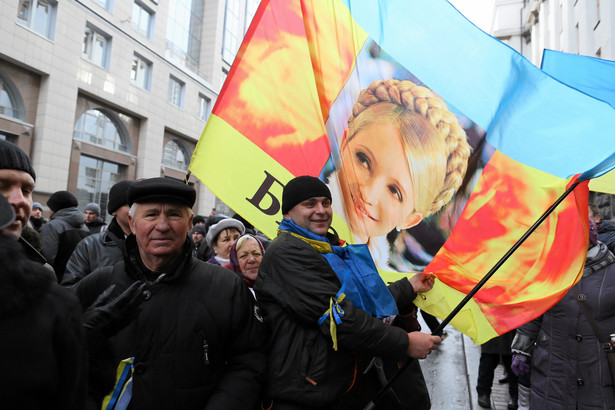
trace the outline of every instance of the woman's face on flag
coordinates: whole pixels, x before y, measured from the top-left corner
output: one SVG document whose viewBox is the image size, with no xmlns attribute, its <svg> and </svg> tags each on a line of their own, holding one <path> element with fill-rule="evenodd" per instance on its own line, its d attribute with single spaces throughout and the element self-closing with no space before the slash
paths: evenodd
<svg viewBox="0 0 615 410">
<path fill-rule="evenodd" d="M 408 226 L 408 221 L 418 218 L 414 225 L 420 221 L 420 215 L 413 214 L 414 208 L 414 199 L 410 171 L 405 152 L 398 129 L 384 119 L 373 122 L 357 132 L 354 136 L 344 141 L 341 150 L 342 165 L 339 176 L 348 222 L 353 232 L 365 243 L 373 236 L 384 236 L 394 228 Z"/>
</svg>

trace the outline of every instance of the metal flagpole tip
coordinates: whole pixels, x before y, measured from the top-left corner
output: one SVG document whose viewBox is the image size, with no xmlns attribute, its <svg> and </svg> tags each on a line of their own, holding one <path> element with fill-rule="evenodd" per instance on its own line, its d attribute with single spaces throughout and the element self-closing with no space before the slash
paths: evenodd
<svg viewBox="0 0 615 410">
<path fill-rule="evenodd" d="M 0 229 L 3 229 L 11 225 L 15 219 L 15 214 L 13 208 L 9 202 L 4 196 L 0 194 Z"/>
</svg>

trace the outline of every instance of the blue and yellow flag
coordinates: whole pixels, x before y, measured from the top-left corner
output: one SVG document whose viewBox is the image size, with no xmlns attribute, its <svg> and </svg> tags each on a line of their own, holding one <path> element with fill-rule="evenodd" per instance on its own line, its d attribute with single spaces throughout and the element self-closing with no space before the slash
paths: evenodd
<svg viewBox="0 0 615 410">
<path fill-rule="evenodd" d="M 613 107 L 554 80 L 509 47 L 479 30 L 446 1 L 440 0 L 263 0 L 247 33 L 192 158 L 190 170 L 222 200 L 271 238 L 276 235 L 283 185 L 295 176 L 308 174 L 322 178 L 333 192 L 334 227 L 347 242 L 367 244 L 385 282 L 422 270 L 435 273 L 437 285 L 416 304 L 443 319 L 566 188 L 573 177 L 602 164 L 601 172 L 615 165 L 608 148 L 613 136 L 606 125 L 615 119 Z M 574 191 L 454 318 L 451 324 L 480 343 L 531 320 L 556 303 L 581 275 L 587 247 L 587 181 Z"/>
</svg>

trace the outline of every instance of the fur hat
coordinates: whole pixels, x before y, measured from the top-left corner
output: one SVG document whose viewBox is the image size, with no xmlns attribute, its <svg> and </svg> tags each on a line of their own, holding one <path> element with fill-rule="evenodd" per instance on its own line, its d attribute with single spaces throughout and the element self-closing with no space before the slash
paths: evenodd
<svg viewBox="0 0 615 410">
<path fill-rule="evenodd" d="M 218 235 L 223 231 L 227 229 L 235 229 L 241 234 L 245 234 L 245 228 L 243 224 L 239 221 L 235 219 L 230 218 L 226 218 L 215 224 L 211 226 L 208 231 L 206 237 L 206 242 L 211 248 L 213 244 L 217 239 Z"/>
<path fill-rule="evenodd" d="M 177 180 L 168 178 L 157 177 L 137 181 L 128 189 L 128 205 L 132 206 L 133 203 L 154 202 L 167 202 L 180 203 L 190 208 L 194 205 L 196 198 L 196 192 L 194 188 L 184 183 Z"/>
<path fill-rule="evenodd" d="M 67 208 L 76 207 L 78 206 L 78 200 L 73 194 L 68 191 L 58 191 L 51 195 L 51 196 L 47 202 L 48 207 L 54 212 Z"/>
<path fill-rule="evenodd" d="M 4 140 L 0 140 L 0 169 L 12 169 L 26 172 L 30 174 L 35 181 L 36 177 L 31 161 L 25 152 L 15 144 Z"/>
<path fill-rule="evenodd" d="M 98 204 L 94 203 L 91 203 L 87 204 L 84 210 L 85 211 L 89 211 L 97 215 L 98 216 L 100 216 L 101 210 L 100 206 Z"/>
<path fill-rule="evenodd" d="M 317 178 L 306 175 L 297 177 L 289 181 L 285 186 L 283 190 L 282 205 L 282 213 L 287 214 L 294 206 L 303 201 L 315 197 L 326 197 L 331 200 L 332 196 L 330 191 L 326 184 Z"/>
</svg>

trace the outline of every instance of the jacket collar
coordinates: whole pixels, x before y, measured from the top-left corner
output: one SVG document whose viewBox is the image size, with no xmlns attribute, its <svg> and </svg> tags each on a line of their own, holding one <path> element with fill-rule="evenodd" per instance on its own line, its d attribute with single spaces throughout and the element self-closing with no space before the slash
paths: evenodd
<svg viewBox="0 0 615 410">
<path fill-rule="evenodd" d="M 189 266 L 192 256 L 191 257 L 192 250 L 191 243 L 188 237 L 186 237 L 180 256 L 172 265 L 160 272 L 155 272 L 148 269 L 143 263 L 139 251 L 135 236 L 131 234 L 126 239 L 126 253 L 124 257 L 126 271 L 133 279 L 140 280 L 146 283 L 168 282 L 178 279 Z"/>
</svg>

